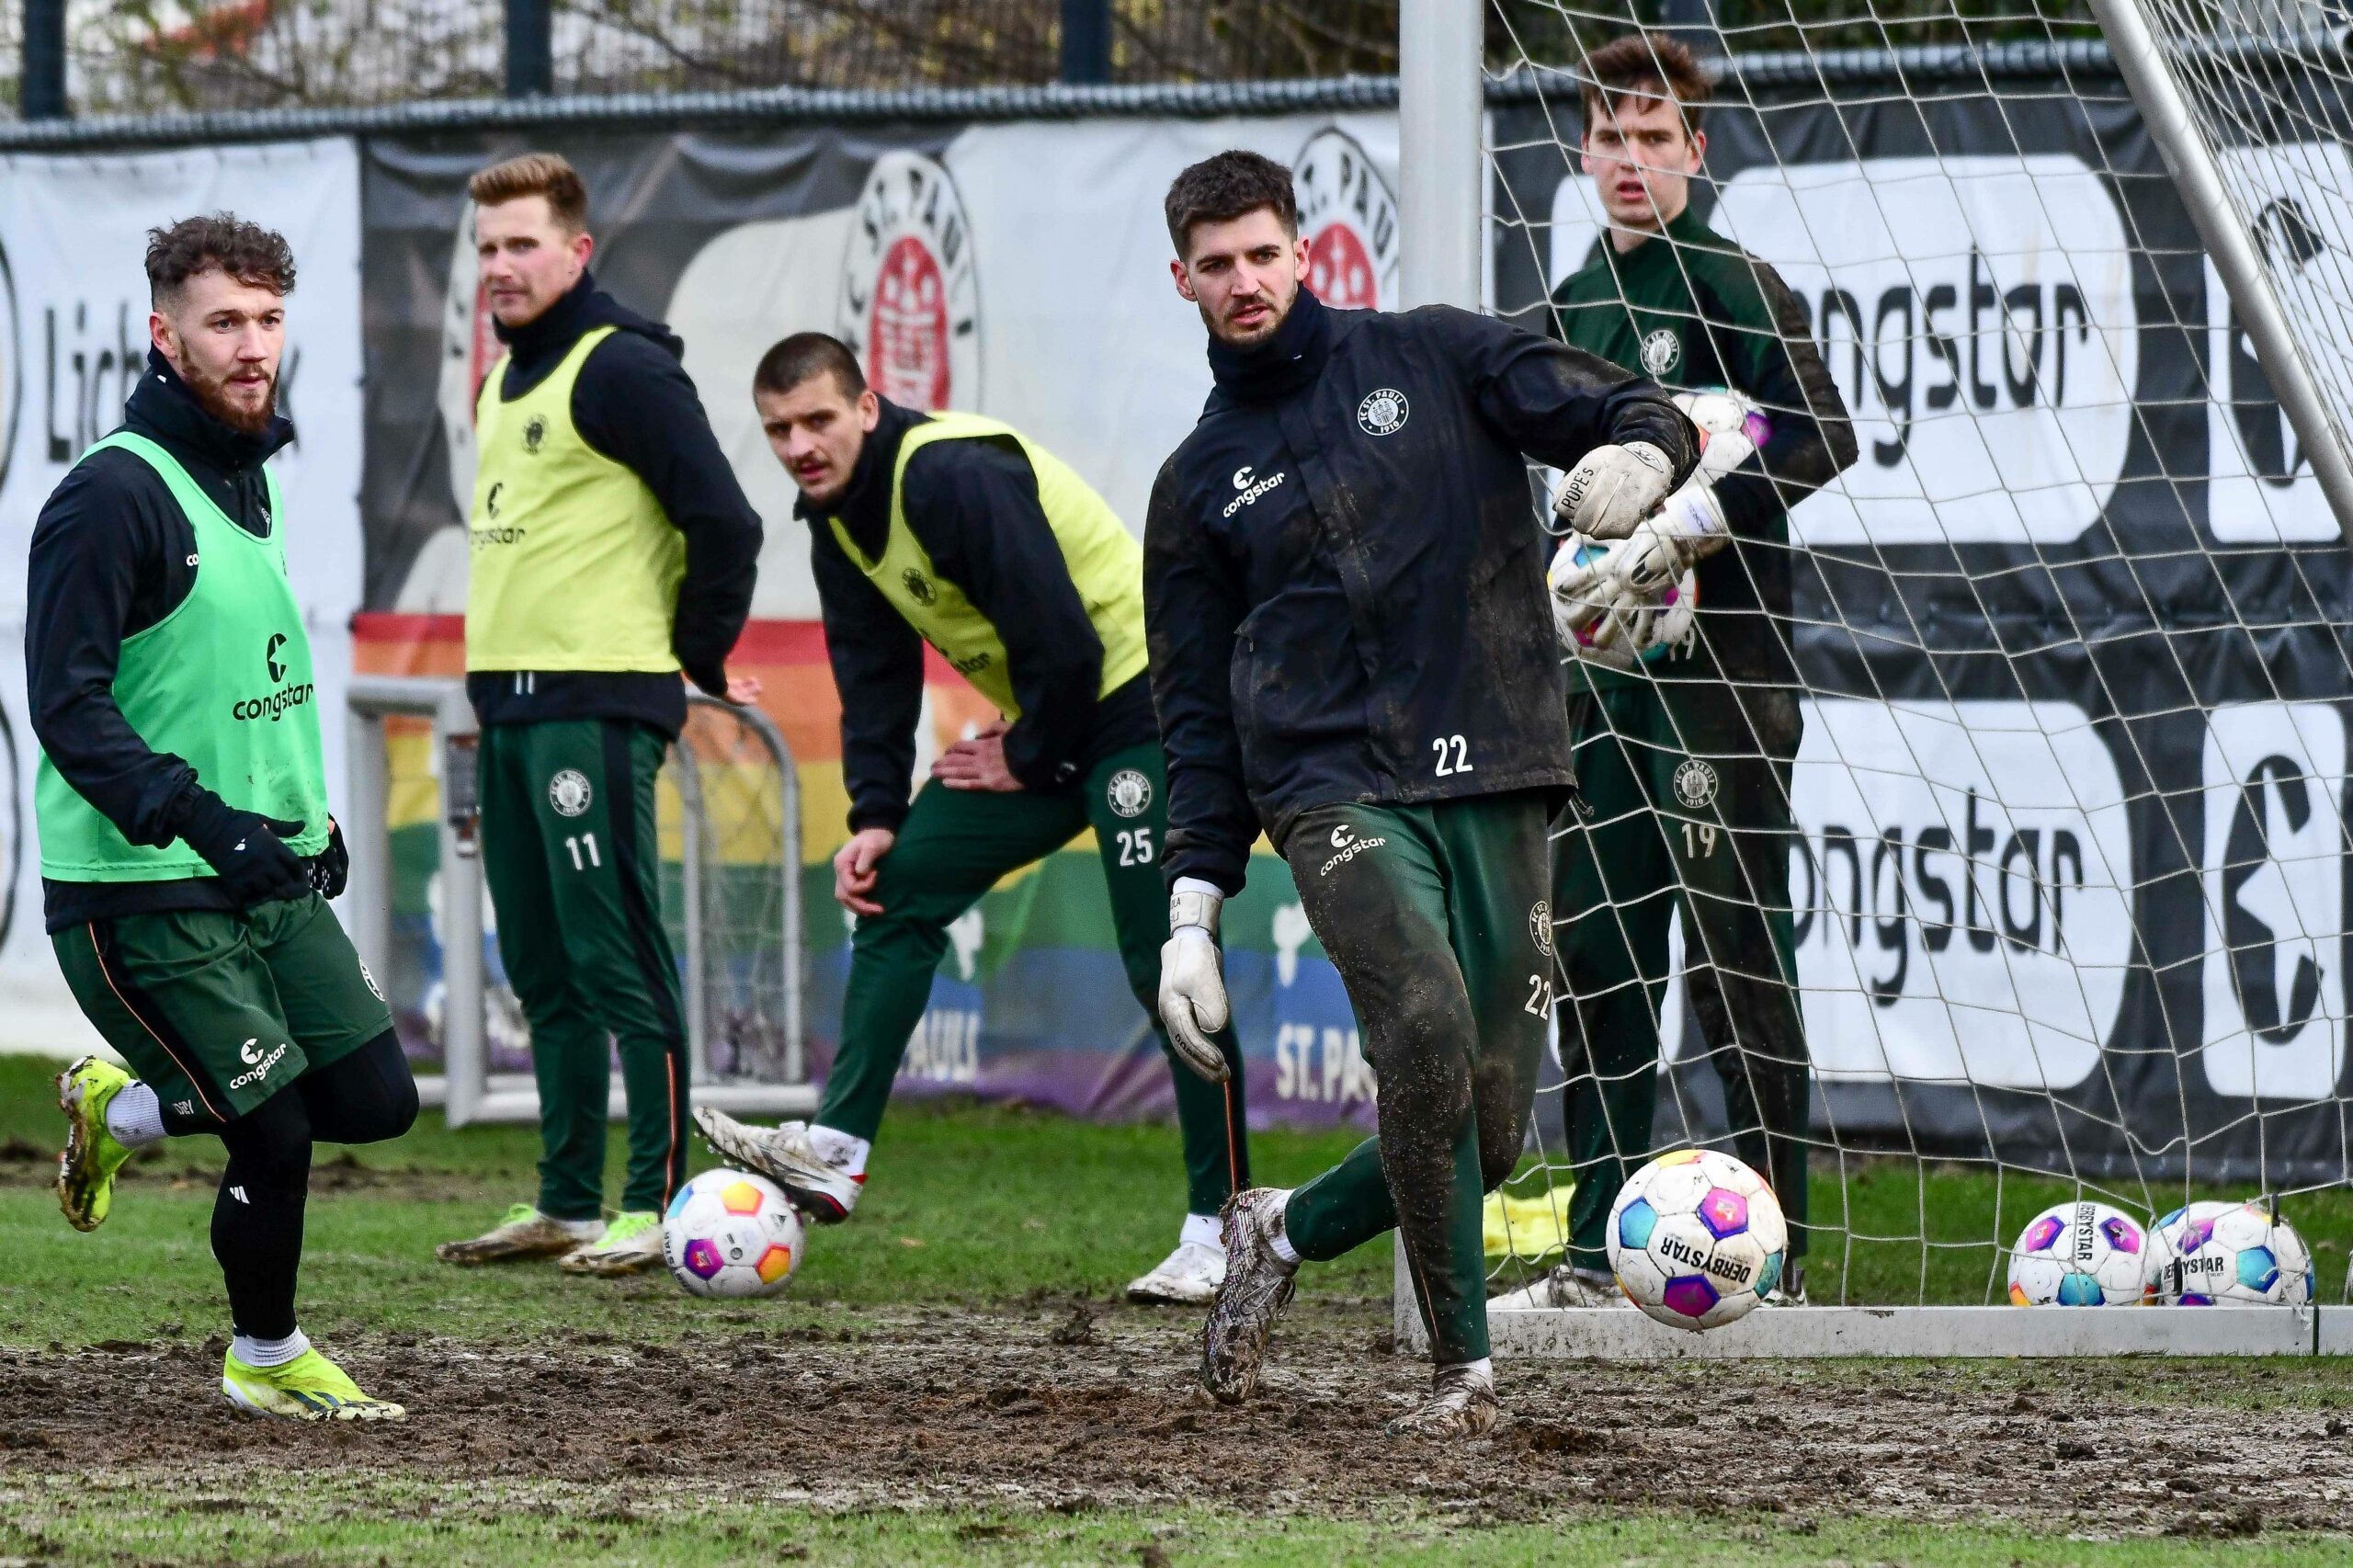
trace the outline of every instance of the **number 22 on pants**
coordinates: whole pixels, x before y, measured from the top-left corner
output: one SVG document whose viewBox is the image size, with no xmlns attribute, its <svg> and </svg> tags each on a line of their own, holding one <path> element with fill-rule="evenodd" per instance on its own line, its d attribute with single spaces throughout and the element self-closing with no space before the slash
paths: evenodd
<svg viewBox="0 0 2353 1568">
<path fill-rule="evenodd" d="M 564 840 L 574 871 L 601 867 L 601 861 L 595 834 L 589 834 L 569 836 Z"/>
</svg>

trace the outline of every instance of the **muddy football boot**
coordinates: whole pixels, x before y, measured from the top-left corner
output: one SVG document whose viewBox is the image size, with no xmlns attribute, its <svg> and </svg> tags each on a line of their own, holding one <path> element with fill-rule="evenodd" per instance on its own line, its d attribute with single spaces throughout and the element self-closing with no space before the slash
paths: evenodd
<svg viewBox="0 0 2353 1568">
<path fill-rule="evenodd" d="M 120 1090 L 135 1081 L 129 1074 L 97 1057 L 85 1055 L 56 1079 L 60 1105 L 69 1123 L 56 1187 L 63 1214 L 76 1231 L 92 1232 L 108 1217 L 115 1176 L 131 1153 L 107 1130 L 106 1108 Z"/>
<path fill-rule="evenodd" d="M 1572 1308 L 1631 1308 L 1632 1304 L 1608 1274 L 1584 1271 L 1562 1265 L 1528 1285 L 1489 1299 L 1488 1310 L 1544 1310 Z"/>
<path fill-rule="evenodd" d="M 281 1366 L 259 1369 L 247 1366 L 232 1354 L 225 1356 L 222 1384 L 224 1393 L 238 1408 L 262 1415 L 306 1421 L 400 1422 L 405 1418 L 404 1406 L 366 1395 L 340 1368 L 313 1348 Z"/>
<path fill-rule="evenodd" d="M 1803 1264 L 1790 1264 L 1763 1298 L 1761 1304 L 1769 1307 L 1807 1305 Z"/>
<path fill-rule="evenodd" d="M 647 1271 L 664 1264 L 662 1217 L 657 1212 L 633 1211 L 619 1214 L 607 1228 L 602 1237 L 575 1248 L 559 1260 L 558 1267 L 567 1273 L 604 1278 L 621 1278 Z"/>
<path fill-rule="evenodd" d="M 1465 1438 L 1485 1436 L 1501 1426 L 1506 1419 L 1494 1391 L 1492 1377 L 1471 1367 L 1439 1368 L 1434 1375 L 1432 1395 L 1416 1410 L 1388 1422 L 1384 1430 L 1392 1437 Z"/>
<path fill-rule="evenodd" d="M 441 1244 L 436 1247 L 436 1257 L 445 1263 L 470 1266 L 563 1256 L 602 1236 L 604 1228 L 600 1221 L 559 1221 L 544 1215 L 529 1204 L 512 1205 L 498 1224 L 480 1237 Z"/>
<path fill-rule="evenodd" d="M 808 1219 L 819 1223 L 836 1223 L 847 1219 L 856 1206 L 865 1177 L 851 1176 L 818 1154 L 804 1122 L 788 1121 L 769 1130 L 740 1122 L 721 1110 L 706 1107 L 695 1109 L 694 1118 L 709 1146 L 723 1159 L 776 1181 Z"/>
<path fill-rule="evenodd" d="M 1275 1199 L 1286 1195 L 1277 1189 L 1257 1187 L 1234 1194 L 1222 1214 L 1226 1246 L 1225 1271 L 1204 1327 L 1202 1373 L 1203 1387 L 1221 1403 L 1239 1403 L 1255 1392 L 1271 1330 L 1294 1296 L 1296 1266 L 1283 1261 L 1273 1250 L 1267 1231 Z"/>
<path fill-rule="evenodd" d="M 1212 1301 L 1226 1274 L 1226 1257 L 1222 1248 L 1198 1242 L 1182 1243 L 1153 1270 L 1130 1282 L 1125 1292 L 1128 1302 L 1140 1304 L 1206 1305 Z"/>
</svg>

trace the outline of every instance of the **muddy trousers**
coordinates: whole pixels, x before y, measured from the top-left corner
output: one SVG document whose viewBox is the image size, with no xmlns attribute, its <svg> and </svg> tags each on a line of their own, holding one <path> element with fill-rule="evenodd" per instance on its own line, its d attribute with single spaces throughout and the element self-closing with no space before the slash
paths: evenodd
<svg viewBox="0 0 2353 1568">
<path fill-rule="evenodd" d="M 949 927 L 1005 875 L 1044 858 L 1092 825 L 1126 979 L 1165 1054 L 1169 1049 L 1157 1012 L 1160 949 L 1167 935 L 1167 897 L 1161 861 L 1165 849 L 1166 786 L 1160 746 L 1147 742 L 1100 760 L 1074 788 L 1056 791 L 966 792 L 930 783 L 919 791 L 890 852 L 880 860 L 874 898 L 884 913 L 859 918 L 854 930 L 839 1047 L 814 1123 L 873 1142 L 913 1032 L 927 1008 L 932 978 L 949 945 Z M 1216 1038 L 1233 1070 L 1226 1085 L 1207 1083 L 1169 1058 L 1188 1181 L 1188 1212 L 1213 1216 L 1249 1176 L 1240 1051 L 1230 1029 Z"/>
<path fill-rule="evenodd" d="M 1311 926 L 1347 988 L 1379 1086 L 1377 1135 L 1290 1196 L 1284 1223 L 1290 1242 L 1303 1258 L 1332 1259 L 1394 1227 L 1399 1232 L 1417 1305 L 1441 1367 L 1488 1356 L 1482 1216 L 1483 1197 L 1510 1176 L 1523 1146 L 1552 995 L 1552 931 L 1545 913 L 1548 801 L 1534 791 L 1410 806 L 1344 804 L 1309 810 L 1286 832 L 1282 846 Z"/>
<path fill-rule="evenodd" d="M 1782 689 L 1695 682 L 1603 684 L 1571 699 L 1580 799 L 1557 824 L 1553 899 L 1565 992 L 1561 1046 L 1567 1074 L 1565 1118 L 1576 1184 L 1571 1206 L 1572 1263 L 1583 1269 L 1607 1271 L 1607 1216 L 1628 1175 L 1648 1156 L 1658 1088 L 1659 1018 L 1669 972 L 1670 920 L 1681 910 L 1687 995 L 1723 1091 L 1738 1154 L 1771 1184 L 1789 1221 L 1790 1260 L 1805 1256 L 1810 1076 L 1796 983 L 1789 872 L 1793 831 L 1789 788 L 1802 725 L 1794 696 Z"/>
<path fill-rule="evenodd" d="M 586 1220 L 601 1214 L 612 1056 L 617 1045 L 627 1102 L 629 1157 L 620 1210 L 661 1211 L 685 1176 L 689 1068 L 678 970 L 661 915 L 655 780 L 666 750 L 665 738 L 649 727 L 620 721 L 591 719 L 485 727 L 479 744 L 483 872 L 498 919 L 498 951 L 529 1028 L 543 1144 L 538 1209 L 553 1219 Z"/>
</svg>

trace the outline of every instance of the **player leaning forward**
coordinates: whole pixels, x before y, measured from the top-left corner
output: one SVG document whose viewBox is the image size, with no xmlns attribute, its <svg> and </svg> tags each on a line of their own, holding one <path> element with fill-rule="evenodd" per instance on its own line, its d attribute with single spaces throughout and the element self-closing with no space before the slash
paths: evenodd
<svg viewBox="0 0 2353 1568">
<path fill-rule="evenodd" d="M 1139 551 L 1125 526 L 1066 464 L 1005 426 L 966 414 L 922 415 L 878 397 L 846 345 L 812 332 L 778 343 L 758 367 L 753 393 L 768 439 L 801 492 L 832 665 L 842 699 L 844 761 L 852 836 L 835 858 L 837 900 L 857 917 L 839 1050 L 813 1122 L 763 1131 L 707 1109 L 697 1117 L 715 1149 L 776 1178 L 816 1219 L 842 1220 L 855 1205 L 894 1075 L 925 1006 L 950 925 L 999 880 L 1094 828 L 1126 978 L 1151 1017 L 1158 982 L 1166 791 L 1145 663 Z M 1131 1301 L 1206 1303 L 1224 1272 L 1217 1215 L 1234 1187 L 1246 1183 L 1246 1139 L 1240 1079 L 1218 1085 L 1177 1071 L 1176 1095 L 1188 1186 L 1188 1216 L 1170 1256 L 1128 1288 Z M 938 649 L 1008 718 L 947 749 L 910 802 L 926 642 Z M 1211 1055 L 1237 1062 L 1230 1034 L 1221 1034 Z"/>
<path fill-rule="evenodd" d="M 222 1386 L 242 1408 L 302 1419 L 400 1419 L 403 1407 L 365 1394 L 300 1331 L 294 1308 L 313 1139 L 354 1144 L 400 1136 L 415 1120 L 417 1096 L 387 1008 L 325 902 L 341 892 L 347 863 L 328 805 L 310 648 L 285 563 L 290 519 L 267 460 L 295 438 L 275 403 L 294 261 L 282 236 L 224 215 L 186 220 L 149 235 L 152 353 L 119 428 L 85 453 L 40 513 L 28 556 L 27 657 L 31 721 L 42 750 L 35 798 L 48 928 L 65 979 L 91 1024 L 140 1075 L 86 1057 L 58 1080 L 69 1128 L 58 1189 L 68 1221 L 89 1232 L 108 1217 L 115 1175 L 131 1150 L 167 1136 L 215 1135 L 228 1153 L 210 1230 L 234 1324 Z"/>
<path fill-rule="evenodd" d="M 1160 472 L 1144 540 L 1154 689 L 1169 762 L 1171 914 L 1161 1002 L 1172 1036 L 1205 1071 L 1220 1065 L 1199 1035 L 1229 1013 L 1216 940 L 1220 903 L 1243 886 L 1250 845 L 1262 825 L 1289 864 L 1308 919 L 1347 988 L 1379 1084 L 1379 1135 L 1302 1188 L 1245 1190 L 1229 1209 L 1227 1275 L 1205 1331 L 1203 1381 L 1221 1401 L 1247 1397 L 1301 1259 L 1331 1259 L 1395 1226 L 1437 1363 L 1433 1397 L 1392 1430 L 1438 1436 L 1483 1433 L 1500 1419 L 1489 1366 L 1480 1206 L 1520 1154 L 1551 1003 L 1548 819 L 1573 781 L 1563 676 L 1522 454 L 1570 470 L 1566 521 L 1586 529 L 1629 527 L 1689 473 L 1696 435 L 1661 390 L 1586 354 L 1449 307 L 1392 313 L 1329 311 L 1299 283 L 1309 263 L 1288 170 L 1256 154 L 1231 151 L 1184 171 L 1165 200 L 1178 291 L 1202 312 L 1216 388 L 1199 424 Z"/>
<path fill-rule="evenodd" d="M 1581 1037 L 1590 1071 L 1572 1074 L 1566 1101 L 1570 1150 L 1577 1169 L 1569 1262 L 1496 1306 L 1621 1305 L 1606 1257 L 1608 1214 L 1631 1167 L 1647 1155 L 1657 1089 L 1658 1017 L 1667 979 L 1670 918 L 1681 907 L 1688 996 L 1722 1082 L 1739 1153 L 1770 1181 L 1790 1222 L 1789 1267 L 1768 1301 L 1803 1304 L 1810 1074 L 1798 994 L 1789 876 L 1794 825 L 1789 789 L 1802 729 L 1792 652 L 1788 508 L 1855 461 L 1857 448 L 1847 412 L 1812 338 L 1810 311 L 1770 267 L 1712 232 L 1688 204 L 1707 142 L 1699 127 L 1710 85 L 1686 49 L 1664 36 L 1630 35 L 1595 51 L 1588 62 L 1583 159 L 1610 224 L 1585 265 L 1554 292 L 1552 323 L 1564 341 L 1683 390 L 1739 392 L 1763 409 L 1770 432 L 1729 472 L 1712 446 L 1705 470 L 1597 568 L 1573 572 L 1565 550 L 1552 572 L 1565 597 L 1589 605 L 1641 601 L 1695 565 L 1699 608 L 1688 650 L 1622 671 L 1581 659 L 1572 665 L 1572 715 L 1580 790 L 1588 808 L 1561 838 L 1553 897 L 1574 1016 L 1563 1019 L 1570 1060 Z"/>
<path fill-rule="evenodd" d="M 469 184 L 483 283 L 506 358 L 480 388 L 466 628 L 468 695 L 479 720 L 483 855 L 503 960 L 529 1028 L 543 1146 L 536 1205 L 516 1205 L 488 1234 L 438 1248 L 444 1261 L 465 1264 L 557 1256 L 566 1271 L 616 1277 L 659 1265 L 661 1212 L 684 1176 L 688 1088 L 678 972 L 661 918 L 655 776 L 688 712 L 681 672 L 706 693 L 742 703 L 757 697 L 756 681 L 729 678 L 723 664 L 749 614 L 761 527 L 723 458 L 681 359 L 681 341 L 595 287 L 583 182 L 563 158 L 531 153 L 480 171 Z M 618 1214 L 601 1221 L 611 1049 L 617 1044 L 627 1100 L 629 1159 Z"/>
</svg>

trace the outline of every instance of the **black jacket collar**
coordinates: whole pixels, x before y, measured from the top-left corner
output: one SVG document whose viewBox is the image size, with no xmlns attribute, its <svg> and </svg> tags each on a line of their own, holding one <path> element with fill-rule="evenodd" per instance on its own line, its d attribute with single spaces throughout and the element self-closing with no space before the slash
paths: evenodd
<svg viewBox="0 0 2353 1568">
<path fill-rule="evenodd" d="M 900 449 L 907 432 L 928 416 L 878 396 L 881 414 L 876 428 L 867 434 L 847 485 L 833 501 L 819 506 L 802 496 L 796 504 L 795 515 L 821 528 L 828 517 L 840 517 L 855 544 L 870 559 L 879 556 L 887 542 L 892 479 Z"/>
<path fill-rule="evenodd" d="M 1237 402 L 1258 403 L 1280 400 L 1306 388 L 1319 376 L 1328 358 L 1333 335 L 1329 312 L 1313 292 L 1302 285 L 1283 322 L 1265 343 L 1245 348 L 1232 347 L 1211 336 L 1208 349 L 1209 361 L 1218 390 Z"/>
<path fill-rule="evenodd" d="M 509 349 L 508 364 L 501 381 L 501 395 L 511 400 L 529 392 L 556 368 L 583 335 L 599 327 L 611 326 L 642 335 L 664 347 L 674 358 L 683 358 L 683 341 L 665 326 L 631 311 L 597 288 L 593 274 L 585 271 L 577 283 L 538 317 L 513 329 L 494 321 L 494 333 Z"/>
<path fill-rule="evenodd" d="M 250 434 L 236 429 L 203 409 L 179 376 L 159 352 L 151 347 L 146 370 L 126 403 L 126 427 L 166 445 L 186 467 L 190 458 L 226 480 L 255 468 L 294 440 L 294 428 L 284 414 L 276 414 L 261 432 Z"/>
</svg>

